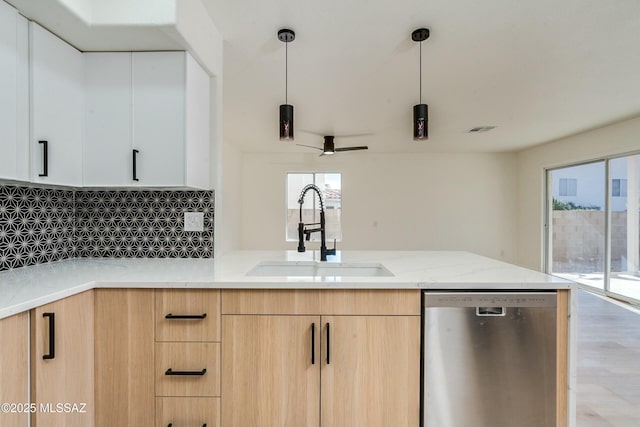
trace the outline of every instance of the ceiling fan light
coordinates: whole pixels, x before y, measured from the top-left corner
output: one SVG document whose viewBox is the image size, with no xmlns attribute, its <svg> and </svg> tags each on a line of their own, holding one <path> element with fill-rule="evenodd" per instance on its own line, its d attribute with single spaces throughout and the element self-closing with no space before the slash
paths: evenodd
<svg viewBox="0 0 640 427">
<path fill-rule="evenodd" d="M 289 104 L 282 104 L 279 108 L 279 130 L 280 140 L 285 141 L 290 141 L 294 140 L 294 107 Z"/>
<path fill-rule="evenodd" d="M 334 138 L 333 136 L 325 136 L 324 139 L 323 150 L 323 154 L 327 155 L 331 155 L 335 153 L 335 149 Z"/>
<path fill-rule="evenodd" d="M 421 140 L 428 140 L 428 108 L 427 104 L 418 104 L 413 106 L 413 139 L 418 141 Z"/>
</svg>

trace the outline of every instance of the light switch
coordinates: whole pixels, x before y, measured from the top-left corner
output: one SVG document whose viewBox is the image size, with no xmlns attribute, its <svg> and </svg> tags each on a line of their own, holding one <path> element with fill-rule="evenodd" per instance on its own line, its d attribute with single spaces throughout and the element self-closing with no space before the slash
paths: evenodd
<svg viewBox="0 0 640 427">
<path fill-rule="evenodd" d="M 204 213 L 200 212 L 184 212 L 184 231 L 188 231 L 203 232 L 204 230 Z"/>
</svg>

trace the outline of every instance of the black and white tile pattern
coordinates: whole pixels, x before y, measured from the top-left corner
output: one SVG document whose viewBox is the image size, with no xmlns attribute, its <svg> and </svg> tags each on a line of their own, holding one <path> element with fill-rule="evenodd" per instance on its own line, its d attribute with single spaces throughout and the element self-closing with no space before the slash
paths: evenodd
<svg viewBox="0 0 640 427">
<path fill-rule="evenodd" d="M 0 185 L 0 271 L 31 265 L 64 259 L 76 256 L 75 231 L 75 218 L 74 195 L 73 191 L 66 190 Z"/>
<path fill-rule="evenodd" d="M 109 257 L 188 258 L 211 258 L 213 253 L 213 192 L 209 191 L 77 191 L 76 196 L 78 252 L 80 257 Z M 204 232 L 183 232 L 184 212 L 204 212 Z"/>
<path fill-rule="evenodd" d="M 75 257 L 180 258 L 213 258 L 214 195 L 212 191 L 101 190 L 91 191 L 25 187 L 0 184 L 0 271 Z M 184 212 L 202 212 L 204 216 L 204 232 L 183 232 Z"/>
</svg>

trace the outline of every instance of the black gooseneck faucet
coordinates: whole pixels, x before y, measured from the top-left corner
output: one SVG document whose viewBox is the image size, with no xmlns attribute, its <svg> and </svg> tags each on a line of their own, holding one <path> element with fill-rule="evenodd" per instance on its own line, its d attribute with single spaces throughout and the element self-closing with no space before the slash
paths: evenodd
<svg viewBox="0 0 640 427">
<path fill-rule="evenodd" d="M 320 250 L 321 256 L 321 261 L 327 261 L 327 255 L 336 255 L 335 239 L 333 249 L 326 249 L 326 230 L 324 206 L 321 190 L 314 184 L 309 184 L 304 187 L 301 192 L 298 201 L 300 208 L 300 212 L 298 228 L 298 235 L 299 239 L 298 248 L 298 252 L 305 252 L 304 240 L 309 241 L 312 233 L 317 232 L 321 232 L 321 246 Z M 303 224 L 302 220 L 302 208 L 305 195 L 310 189 L 316 192 L 320 201 L 320 223 Z M 305 226 L 320 226 L 318 227 L 309 229 Z"/>
</svg>

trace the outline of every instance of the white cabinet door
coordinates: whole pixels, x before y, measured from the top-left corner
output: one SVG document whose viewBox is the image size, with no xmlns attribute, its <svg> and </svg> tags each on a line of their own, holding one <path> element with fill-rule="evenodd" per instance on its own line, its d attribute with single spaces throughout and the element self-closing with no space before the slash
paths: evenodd
<svg viewBox="0 0 640 427">
<path fill-rule="evenodd" d="M 132 101 L 131 78 L 131 52 L 123 53 L 84 53 L 85 111 L 84 166 L 84 186 L 132 186 Z"/>
<path fill-rule="evenodd" d="M 84 53 L 85 121 L 84 186 L 167 186 L 209 188 L 209 76 L 187 52 L 134 52 L 130 53 Z"/>
<path fill-rule="evenodd" d="M 35 23 L 30 22 L 31 64 L 31 150 L 32 164 L 31 173 L 33 182 L 78 186 L 82 185 L 82 162 L 83 96 L 83 68 L 82 53 Z"/>
<path fill-rule="evenodd" d="M 209 76 L 190 55 L 186 53 L 186 115 L 185 136 L 186 145 L 185 154 L 186 158 L 185 173 L 186 185 L 190 187 L 209 189 L 210 184 L 210 173 L 209 169 L 210 161 L 210 80 Z"/>
<path fill-rule="evenodd" d="M 137 150 L 137 184 L 143 186 L 185 186 L 185 52 L 134 52 L 132 57 L 133 117 L 133 148 Z"/>
<path fill-rule="evenodd" d="M 0 178 L 25 181 L 29 180 L 28 131 L 28 32 L 26 19 L 18 14 L 17 10 L 0 0 L 0 95 L 0 168 Z"/>
</svg>

